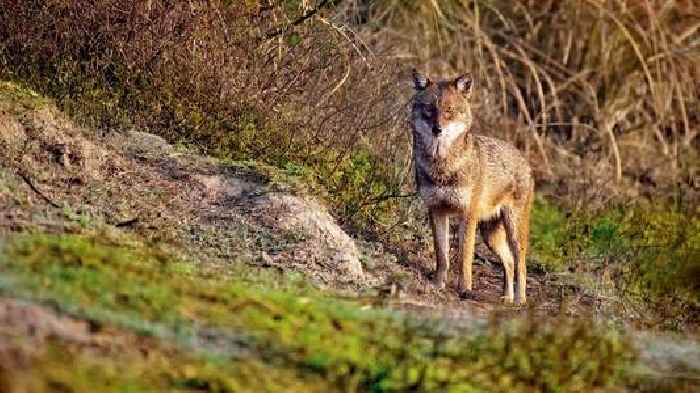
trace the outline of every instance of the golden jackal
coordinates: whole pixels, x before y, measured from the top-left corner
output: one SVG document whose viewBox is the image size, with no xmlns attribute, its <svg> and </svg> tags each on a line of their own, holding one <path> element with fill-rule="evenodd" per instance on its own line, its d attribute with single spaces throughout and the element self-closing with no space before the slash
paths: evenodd
<svg viewBox="0 0 700 393">
<path fill-rule="evenodd" d="M 514 301 L 514 270 L 517 277 L 517 303 L 526 303 L 526 257 L 529 229 L 529 215 L 534 196 L 534 184 L 528 162 L 513 145 L 500 140 L 473 134 L 470 130 L 472 123 L 470 103 L 473 82 L 467 74 L 452 80 L 432 81 L 414 70 L 413 74 L 416 93 L 414 99 L 411 118 L 413 137 L 413 150 L 418 191 L 429 212 L 435 247 L 437 266 L 434 282 L 439 288 L 444 288 L 449 264 L 449 216 L 457 216 L 459 220 L 459 264 L 458 289 L 460 294 L 472 289 L 472 266 L 477 226 L 489 248 L 498 255 L 504 267 L 504 301 L 510 303 Z"/>
</svg>

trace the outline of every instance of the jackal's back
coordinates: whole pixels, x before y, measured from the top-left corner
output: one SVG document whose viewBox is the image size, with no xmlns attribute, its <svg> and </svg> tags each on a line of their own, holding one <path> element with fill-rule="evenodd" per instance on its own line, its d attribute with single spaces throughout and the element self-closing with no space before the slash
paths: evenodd
<svg viewBox="0 0 700 393">
<path fill-rule="evenodd" d="M 482 194 L 496 198 L 504 194 L 509 194 L 515 200 L 519 200 L 528 196 L 533 188 L 532 172 L 529 163 L 519 150 L 510 143 L 494 138 L 476 135 L 475 142 L 481 155 L 482 179 L 483 188 Z"/>
</svg>

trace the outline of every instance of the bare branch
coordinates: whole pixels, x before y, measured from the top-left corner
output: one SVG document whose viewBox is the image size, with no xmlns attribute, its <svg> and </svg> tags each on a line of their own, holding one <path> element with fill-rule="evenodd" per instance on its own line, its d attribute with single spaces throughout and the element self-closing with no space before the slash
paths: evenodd
<svg viewBox="0 0 700 393">
<path fill-rule="evenodd" d="M 17 173 L 31 189 L 45 201 L 50 205 L 55 208 L 60 208 L 60 206 L 51 200 L 36 187 L 28 176 L 22 173 Z"/>
<path fill-rule="evenodd" d="M 343 0 L 331 1 L 333 0 L 322 0 L 320 4 L 315 8 L 306 11 L 303 15 L 299 17 L 291 23 L 285 26 L 281 26 L 270 31 L 266 33 L 265 38 L 270 39 L 285 33 L 291 29 L 292 27 L 297 26 L 303 23 L 318 13 L 318 11 L 330 3 L 336 5 Z"/>
</svg>

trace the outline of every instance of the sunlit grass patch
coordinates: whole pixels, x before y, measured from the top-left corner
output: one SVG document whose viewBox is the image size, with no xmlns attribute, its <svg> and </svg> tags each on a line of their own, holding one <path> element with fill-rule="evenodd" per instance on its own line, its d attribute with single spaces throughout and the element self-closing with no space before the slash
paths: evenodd
<svg viewBox="0 0 700 393">
<path fill-rule="evenodd" d="M 26 108 L 33 109 L 40 109 L 49 104 L 51 100 L 26 87 L 19 83 L 5 80 L 6 81 L 0 81 L 0 100 L 4 105 L 13 104 L 20 104 Z"/>
<path fill-rule="evenodd" d="M 51 303 L 72 313 L 164 339 L 174 338 L 180 347 L 197 349 L 194 353 L 218 355 L 227 367 L 236 363 L 235 349 L 243 347 L 260 358 L 270 368 L 277 364 L 326 380 L 341 391 L 531 391 L 536 388 L 551 391 L 584 391 L 592 387 L 609 385 L 618 381 L 632 354 L 624 338 L 601 327 L 568 321 L 538 322 L 534 320 L 493 321 L 488 329 L 455 330 L 436 320 L 420 320 L 392 311 L 369 309 L 356 303 L 334 299 L 302 284 L 274 285 L 253 274 L 215 276 L 202 274 L 165 252 L 156 251 L 134 241 L 120 243 L 72 235 L 20 235 L 6 244 L 0 262 L 2 293 Z"/>
</svg>

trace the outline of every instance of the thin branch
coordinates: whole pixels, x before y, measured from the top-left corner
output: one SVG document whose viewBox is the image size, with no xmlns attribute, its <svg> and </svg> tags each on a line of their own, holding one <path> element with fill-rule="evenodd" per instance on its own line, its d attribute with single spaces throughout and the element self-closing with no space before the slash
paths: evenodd
<svg viewBox="0 0 700 393">
<path fill-rule="evenodd" d="M 291 23 L 285 26 L 278 27 L 273 30 L 266 33 L 265 36 L 266 39 L 270 39 L 285 33 L 291 29 L 292 27 L 297 26 L 303 23 L 307 20 L 315 15 L 315 14 L 329 3 L 336 4 L 343 0 L 334 1 L 328 0 L 322 0 L 320 4 L 315 8 L 309 10 L 295 20 Z"/>
<path fill-rule="evenodd" d="M 60 208 L 60 206 L 51 200 L 38 189 L 36 187 L 28 176 L 22 173 L 18 173 L 19 175 L 24 181 L 31 189 L 51 206 L 56 208 Z"/>
<path fill-rule="evenodd" d="M 410 193 L 408 194 L 390 194 L 380 195 L 376 197 L 370 199 L 359 205 L 359 207 L 364 207 L 370 205 L 376 204 L 390 199 L 403 198 L 412 198 L 417 196 L 417 193 Z"/>
<path fill-rule="evenodd" d="M 114 226 L 119 228 L 126 227 L 132 227 L 139 222 L 139 221 L 138 217 L 136 217 L 128 220 L 116 223 Z"/>
</svg>

